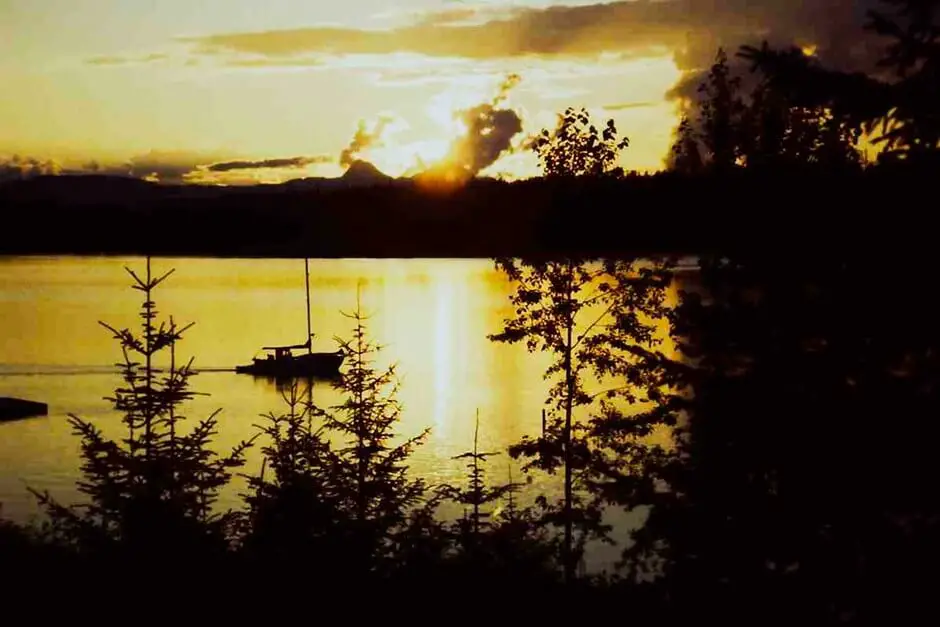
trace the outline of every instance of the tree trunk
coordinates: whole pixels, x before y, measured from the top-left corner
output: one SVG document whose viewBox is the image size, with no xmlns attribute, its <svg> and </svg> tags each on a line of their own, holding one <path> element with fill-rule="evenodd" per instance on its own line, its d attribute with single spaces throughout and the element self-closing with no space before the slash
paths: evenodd
<svg viewBox="0 0 940 627">
<path fill-rule="evenodd" d="M 565 367 L 566 386 L 567 390 L 565 402 L 565 424 L 563 437 L 564 443 L 564 542 L 563 553 L 564 579 L 565 583 L 570 583 L 575 578 L 575 564 L 573 552 L 572 475 L 572 450 L 571 441 L 574 380 L 572 375 L 573 325 L 573 318 L 570 307 L 573 296 L 572 291 L 572 268 L 569 262 L 568 291 L 568 301 L 569 309 L 566 326 Z"/>
</svg>

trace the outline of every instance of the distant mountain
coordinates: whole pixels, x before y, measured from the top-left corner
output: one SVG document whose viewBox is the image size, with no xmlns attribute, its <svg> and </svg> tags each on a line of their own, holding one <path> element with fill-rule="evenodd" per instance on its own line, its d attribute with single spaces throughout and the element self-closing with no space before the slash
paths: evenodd
<svg viewBox="0 0 940 627">
<path fill-rule="evenodd" d="M 409 179 L 396 179 L 382 172 L 370 162 L 356 160 L 340 178 L 312 177 L 291 180 L 280 184 L 270 184 L 225 186 L 190 184 L 181 185 L 152 183 L 135 177 L 92 174 L 45 175 L 0 181 L 0 202 L 50 202 L 56 204 L 82 205 L 87 204 L 123 204 L 162 198 L 180 197 L 197 198 L 234 194 L 275 193 L 279 191 L 326 190 L 347 189 L 353 187 L 363 187 L 410 184 Z"/>
<path fill-rule="evenodd" d="M 282 186 L 291 189 L 320 189 L 325 190 L 380 186 L 409 186 L 414 182 L 407 178 L 395 178 L 384 173 L 371 163 L 361 160 L 355 160 L 341 176 L 336 178 L 314 177 L 295 179 L 285 182 Z"/>
<path fill-rule="evenodd" d="M 341 178 L 345 181 L 353 183 L 371 184 L 374 183 L 385 183 L 389 182 L 394 178 L 378 170 L 376 166 L 369 162 L 361 160 L 355 160 L 344 173 Z"/>
</svg>

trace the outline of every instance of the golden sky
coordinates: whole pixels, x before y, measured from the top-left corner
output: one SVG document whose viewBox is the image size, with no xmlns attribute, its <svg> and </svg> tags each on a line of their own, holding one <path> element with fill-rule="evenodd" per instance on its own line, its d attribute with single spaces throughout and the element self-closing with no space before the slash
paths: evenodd
<svg viewBox="0 0 940 627">
<path fill-rule="evenodd" d="M 5 93 L 0 102 L 0 157 L 16 153 L 73 165 L 94 160 L 106 167 L 131 162 L 135 173 L 154 170 L 165 180 L 216 162 L 282 160 L 301 167 L 244 168 L 199 174 L 205 180 L 261 179 L 340 174 L 339 156 L 363 120 L 369 130 L 381 116 L 387 118 L 382 144 L 360 154 L 390 174 L 401 174 L 421 158 L 425 163 L 443 155 L 461 128 L 452 111 L 490 101 L 510 72 L 522 77 L 501 106 L 518 111 L 526 134 L 554 124 L 555 114 L 569 106 L 585 106 L 598 120 L 612 118 L 632 143 L 621 158 L 623 167 L 644 170 L 660 168 L 676 119 L 676 105 L 665 97 L 685 71 L 699 67 L 689 59 L 709 59 L 718 34 L 746 34 L 779 18 L 772 0 L 640 0 L 608 3 L 489 0 L 343 0 L 0 0 L 0 81 Z M 513 153 L 498 160 L 482 173 L 535 174 L 533 156 Z"/>
</svg>

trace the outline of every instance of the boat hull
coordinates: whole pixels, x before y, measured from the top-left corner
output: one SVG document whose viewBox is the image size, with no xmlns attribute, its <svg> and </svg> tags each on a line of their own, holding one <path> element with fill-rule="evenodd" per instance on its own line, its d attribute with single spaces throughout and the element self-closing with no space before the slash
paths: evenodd
<svg viewBox="0 0 940 627">
<path fill-rule="evenodd" d="M 310 353 L 272 359 L 254 359 L 251 364 L 236 366 L 235 373 L 274 378 L 332 378 L 337 376 L 344 359 L 343 352 L 333 353 Z"/>
</svg>

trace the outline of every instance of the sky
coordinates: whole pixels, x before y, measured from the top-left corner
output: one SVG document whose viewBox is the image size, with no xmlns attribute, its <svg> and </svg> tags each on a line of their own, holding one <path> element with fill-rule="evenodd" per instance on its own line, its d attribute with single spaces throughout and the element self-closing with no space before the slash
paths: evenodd
<svg viewBox="0 0 940 627">
<path fill-rule="evenodd" d="M 585 107 L 599 123 L 612 118 L 631 144 L 620 159 L 625 169 L 659 170 L 670 145 L 685 85 L 709 66 L 718 45 L 735 46 L 762 38 L 816 48 L 821 57 L 845 67 L 865 66 L 872 53 L 857 27 L 869 2 L 852 0 L 632 0 L 609 3 L 537 0 L 340 0 L 0 0 L 0 156 L 53 160 L 64 167 L 124 171 L 165 181 L 226 182 L 274 181 L 301 176 L 341 174 L 350 156 L 369 160 L 390 175 L 402 175 L 448 156 L 481 149 L 487 156 L 471 158 L 475 173 L 516 177 L 537 174 L 535 156 L 519 149 L 527 135 L 554 125 L 557 113 L 570 106 Z M 454 113 L 479 106 L 487 116 L 476 140 L 457 145 L 471 124 Z"/>
</svg>

